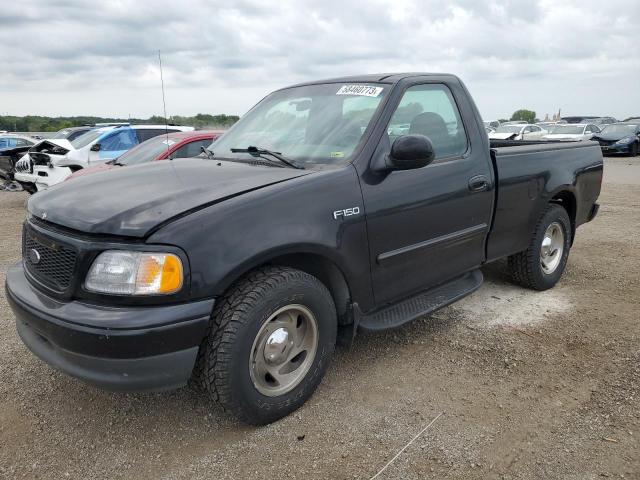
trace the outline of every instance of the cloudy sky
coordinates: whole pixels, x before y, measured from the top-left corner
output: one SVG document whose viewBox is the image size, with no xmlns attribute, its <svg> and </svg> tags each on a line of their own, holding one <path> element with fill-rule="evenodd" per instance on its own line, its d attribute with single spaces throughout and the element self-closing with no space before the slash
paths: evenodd
<svg viewBox="0 0 640 480">
<path fill-rule="evenodd" d="M 468 86 L 486 120 L 506 117 L 519 108 L 534 109 L 540 118 L 561 108 L 563 113 L 625 116 L 640 115 L 640 0 L 386 0 L 263 1 L 245 0 L 103 0 L 99 2 L 68 0 L 5 0 L 0 9 L 0 49 L 3 53 L 0 80 L 0 114 L 82 115 L 145 117 L 162 112 L 157 50 L 162 50 L 168 114 L 192 115 L 199 112 L 241 114 L 272 89 L 306 80 L 361 73 L 409 71 L 449 72 L 459 75 Z"/>
</svg>

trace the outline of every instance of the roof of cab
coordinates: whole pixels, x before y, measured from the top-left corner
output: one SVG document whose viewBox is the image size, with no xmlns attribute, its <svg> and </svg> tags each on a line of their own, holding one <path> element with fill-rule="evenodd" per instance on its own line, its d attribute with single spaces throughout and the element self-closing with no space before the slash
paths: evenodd
<svg viewBox="0 0 640 480">
<path fill-rule="evenodd" d="M 445 77 L 449 77 L 453 79 L 459 78 L 452 74 L 442 73 L 412 72 L 404 72 L 402 73 L 386 73 L 370 74 L 350 76 L 304 82 L 285 88 L 288 88 L 309 85 L 329 83 L 365 83 L 370 82 L 394 84 L 404 79 L 411 77 L 427 77 L 432 76 Z"/>
</svg>

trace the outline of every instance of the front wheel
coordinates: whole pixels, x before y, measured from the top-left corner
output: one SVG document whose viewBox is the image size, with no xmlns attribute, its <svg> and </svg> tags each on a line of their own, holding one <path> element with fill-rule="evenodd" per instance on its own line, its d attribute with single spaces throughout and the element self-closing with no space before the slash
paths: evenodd
<svg viewBox="0 0 640 480">
<path fill-rule="evenodd" d="M 243 421 L 254 424 L 270 423 L 296 410 L 311 396 L 323 377 L 335 345 L 337 324 L 335 305 L 327 288 L 316 278 L 302 271 L 284 267 L 267 267 L 250 273 L 218 301 L 212 317 L 212 328 L 202 347 L 200 382 L 212 398 Z"/>
<path fill-rule="evenodd" d="M 537 290 L 546 290 L 553 287 L 560 279 L 567 263 L 571 242 L 571 235 L 572 231 L 569 217 L 566 211 L 561 205 L 551 204 L 538 221 L 534 234 L 527 250 L 508 257 L 508 266 L 514 281 L 523 286 Z"/>
</svg>

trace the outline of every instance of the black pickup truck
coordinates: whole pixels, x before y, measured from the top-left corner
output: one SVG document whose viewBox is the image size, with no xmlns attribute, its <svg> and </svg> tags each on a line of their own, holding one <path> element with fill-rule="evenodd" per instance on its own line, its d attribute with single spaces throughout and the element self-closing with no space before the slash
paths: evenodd
<svg viewBox="0 0 640 480">
<path fill-rule="evenodd" d="M 489 143 L 481 117 L 463 83 L 456 76 L 440 74 L 395 74 L 362 76 L 307 83 L 279 90 L 267 96 L 198 158 L 159 162 L 92 175 L 39 193 L 30 199 L 23 234 L 23 260 L 6 272 L 7 297 L 15 313 L 19 335 L 35 355 L 68 374 L 104 388 L 118 390 L 162 390 L 192 383 L 245 421 L 258 424 L 274 421 L 304 404 L 322 379 L 337 341 L 350 342 L 357 331 L 389 329 L 436 310 L 475 291 L 482 284 L 482 265 L 506 257 L 515 282 L 540 291 L 554 286 L 563 273 L 577 227 L 596 216 L 603 171 L 600 147 L 592 142 L 564 143 L 509 142 Z"/>
</svg>

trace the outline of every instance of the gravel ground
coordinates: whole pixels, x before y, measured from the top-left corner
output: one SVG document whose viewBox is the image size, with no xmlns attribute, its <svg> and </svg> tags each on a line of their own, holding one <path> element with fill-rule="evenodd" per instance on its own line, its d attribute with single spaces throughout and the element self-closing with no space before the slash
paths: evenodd
<svg viewBox="0 0 640 480">
<path fill-rule="evenodd" d="M 170 393 L 125 395 L 102 392 L 58 373 L 31 355 L 18 339 L 4 293 L 0 294 L 0 478 L 154 479 L 267 478 L 370 478 L 439 413 L 443 413 L 378 479 L 471 478 L 498 479 L 535 478 L 555 479 L 640 478 L 640 158 L 636 159 L 607 159 L 600 214 L 593 222 L 580 228 L 564 278 L 555 289 L 540 294 L 510 285 L 500 262 L 485 269 L 486 283 L 477 293 L 450 307 L 395 331 L 358 336 L 353 349 L 339 351 L 322 385 L 308 403 L 296 413 L 270 426 L 255 428 L 237 424 L 208 401 L 187 389 Z M 7 266 L 19 259 L 20 228 L 27 194 L 0 192 L 0 281 L 4 281 Z"/>
</svg>

